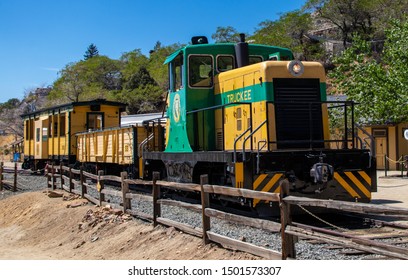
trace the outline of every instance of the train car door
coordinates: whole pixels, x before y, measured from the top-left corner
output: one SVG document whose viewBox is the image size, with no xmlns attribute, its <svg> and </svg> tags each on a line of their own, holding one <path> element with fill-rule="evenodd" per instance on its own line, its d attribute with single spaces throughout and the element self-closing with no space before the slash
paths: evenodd
<svg viewBox="0 0 408 280">
<path fill-rule="evenodd" d="M 42 120 L 42 131 L 41 135 L 42 157 L 44 159 L 48 158 L 48 118 Z"/>
</svg>

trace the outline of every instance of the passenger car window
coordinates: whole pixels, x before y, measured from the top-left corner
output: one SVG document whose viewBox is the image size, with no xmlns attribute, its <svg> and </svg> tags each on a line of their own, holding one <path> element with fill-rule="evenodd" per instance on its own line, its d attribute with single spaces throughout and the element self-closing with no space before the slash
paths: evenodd
<svg viewBox="0 0 408 280">
<path fill-rule="evenodd" d="M 103 120 L 103 113 L 87 113 L 87 129 L 90 130 L 98 130 L 103 128 L 104 127 Z"/>
</svg>

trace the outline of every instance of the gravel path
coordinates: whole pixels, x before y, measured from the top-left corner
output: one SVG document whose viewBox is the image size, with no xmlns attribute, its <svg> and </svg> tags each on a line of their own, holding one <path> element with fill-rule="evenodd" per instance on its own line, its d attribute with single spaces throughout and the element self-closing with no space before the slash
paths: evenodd
<svg viewBox="0 0 408 280">
<path fill-rule="evenodd" d="M 5 186 L 3 190 L 4 191 L 0 191 L 0 199 L 3 199 L 13 195 L 16 195 L 23 192 L 26 192 L 42 190 L 47 188 L 47 179 L 45 176 L 37 175 L 28 175 L 18 174 L 17 179 L 17 192 L 13 192 L 10 190 L 10 186 Z M 15 180 L 14 179 L 14 174 L 6 173 L 4 175 L 4 180 L 11 181 Z"/>
<path fill-rule="evenodd" d="M 274 233 L 220 220 L 212 217 L 211 222 L 211 231 L 235 239 L 244 240 L 253 244 L 277 251 L 281 251 L 281 238 L 279 233 Z M 367 255 L 362 255 L 344 254 L 345 249 L 327 249 L 328 244 L 311 244 L 301 240 L 296 243 L 296 258 L 304 260 L 342 260 L 363 259 Z M 162 217 L 186 224 L 195 227 L 201 228 L 201 213 L 197 213 L 186 209 L 172 206 L 162 205 Z M 45 176 L 18 175 L 18 191 L 14 193 L 7 189 L 0 192 L 0 199 L 1 199 L 24 192 L 43 190 L 47 189 L 47 180 Z M 151 203 L 143 201 L 137 201 L 132 199 L 132 209 L 146 213 L 151 214 L 153 211 Z M 116 204 L 121 204 L 121 198 L 113 196 L 106 195 L 105 199 L 111 203 Z M 87 193 L 96 198 L 99 197 L 97 191 L 89 189 Z M 5 180 L 12 180 L 12 174 L 5 174 Z M 120 187 L 110 187 L 119 191 Z M 57 178 L 57 187 L 59 187 L 59 181 Z M 93 184 L 89 180 L 88 184 Z"/>
</svg>

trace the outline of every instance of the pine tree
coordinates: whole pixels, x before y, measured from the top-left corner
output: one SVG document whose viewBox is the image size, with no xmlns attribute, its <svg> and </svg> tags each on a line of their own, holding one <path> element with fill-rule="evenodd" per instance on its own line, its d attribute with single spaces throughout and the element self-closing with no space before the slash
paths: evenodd
<svg viewBox="0 0 408 280">
<path fill-rule="evenodd" d="M 90 44 L 88 48 L 84 55 L 84 59 L 87 60 L 91 58 L 99 55 L 99 52 L 97 48 L 94 44 Z"/>
</svg>

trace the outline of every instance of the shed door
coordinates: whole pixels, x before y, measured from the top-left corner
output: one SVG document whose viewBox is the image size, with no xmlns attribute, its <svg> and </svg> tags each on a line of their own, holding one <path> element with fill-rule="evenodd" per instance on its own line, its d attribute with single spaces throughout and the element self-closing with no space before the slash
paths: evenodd
<svg viewBox="0 0 408 280">
<path fill-rule="evenodd" d="M 385 167 L 385 156 L 387 153 L 387 133 L 386 129 L 373 129 L 373 136 L 375 137 L 376 151 L 376 155 L 377 169 L 384 169 Z"/>
</svg>

